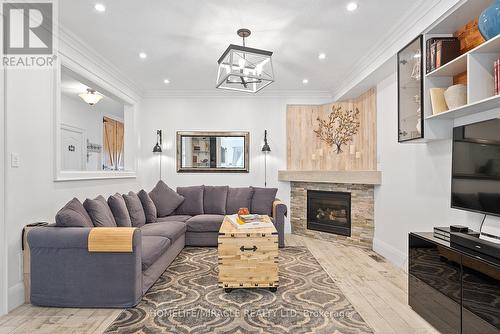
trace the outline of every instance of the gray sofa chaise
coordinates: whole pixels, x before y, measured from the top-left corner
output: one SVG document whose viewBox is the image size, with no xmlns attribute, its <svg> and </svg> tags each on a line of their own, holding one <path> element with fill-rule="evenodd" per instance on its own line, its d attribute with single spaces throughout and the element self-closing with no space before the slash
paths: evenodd
<svg viewBox="0 0 500 334">
<path fill-rule="evenodd" d="M 224 186 L 207 186 L 179 187 L 174 191 L 161 181 L 148 194 L 143 190 L 136 194 L 132 192 L 124 195 L 114 194 L 106 200 L 101 195 L 95 199 L 87 199 L 83 204 L 75 198 L 57 213 L 55 224 L 30 230 L 27 236 L 31 254 L 31 301 L 34 305 L 61 307 L 100 307 L 123 308 L 135 306 L 141 299 L 143 294 L 152 286 L 185 246 L 217 246 L 218 232 L 225 214 L 235 214 L 240 207 L 247 207 L 253 213 L 270 215 L 278 231 L 279 246 L 284 248 L 284 219 L 287 209 L 285 205 L 275 198 L 277 189 L 251 187 L 235 188 Z M 104 233 L 99 240 L 105 245 L 111 235 L 123 227 L 129 228 L 131 249 L 124 251 L 93 250 L 90 246 L 92 233 L 108 231 L 108 238 Z M 103 227 L 108 229 L 95 230 Z"/>
</svg>

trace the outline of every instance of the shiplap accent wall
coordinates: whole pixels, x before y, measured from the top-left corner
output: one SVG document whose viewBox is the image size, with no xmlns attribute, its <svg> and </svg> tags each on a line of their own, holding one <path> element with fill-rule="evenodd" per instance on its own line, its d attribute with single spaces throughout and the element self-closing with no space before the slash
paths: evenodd
<svg viewBox="0 0 500 334">
<path fill-rule="evenodd" d="M 317 171 L 326 170 L 337 170 L 341 171 L 350 170 L 376 170 L 377 165 L 376 100 L 376 89 L 373 88 L 355 99 L 348 101 L 322 105 L 289 105 L 287 109 L 287 170 Z M 317 118 L 326 119 L 334 106 L 342 106 L 343 110 L 359 109 L 360 128 L 350 144 L 342 146 L 343 153 L 337 154 L 336 147 L 331 147 L 317 137 L 314 131 L 318 126 Z"/>
</svg>

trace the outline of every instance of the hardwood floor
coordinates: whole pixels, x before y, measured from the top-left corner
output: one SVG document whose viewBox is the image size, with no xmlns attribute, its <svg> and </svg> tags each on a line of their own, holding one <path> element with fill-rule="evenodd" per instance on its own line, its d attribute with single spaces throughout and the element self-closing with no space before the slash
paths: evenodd
<svg viewBox="0 0 500 334">
<path fill-rule="evenodd" d="M 343 292 L 366 322 L 371 326 L 376 333 L 388 334 L 393 333 L 439 333 L 408 306 L 407 301 L 407 273 L 387 262 L 374 252 L 364 250 L 360 248 L 293 235 L 287 235 L 287 245 L 306 246 Z"/>
<path fill-rule="evenodd" d="M 340 288 L 366 322 L 374 329 L 375 333 L 387 334 L 394 333 L 438 333 L 435 329 L 417 315 L 407 304 L 407 275 L 401 270 L 390 264 L 373 252 L 354 247 L 293 235 L 287 235 L 287 245 L 307 247 Z M 15 333 L 102 333 L 119 314 L 121 310 L 99 309 L 71 309 L 35 307 L 30 305 L 23 305 L 7 315 L 0 318 L 0 334 Z"/>
<path fill-rule="evenodd" d="M 82 334 L 90 333 L 94 334 L 101 333 L 114 321 L 121 311 L 120 309 L 87 309 L 65 308 L 55 308 L 37 307 L 26 304 L 17 308 L 7 315 L 0 318 L 0 334 L 21 333 L 25 333 L 36 334 L 40 333 L 55 334 Z"/>
</svg>

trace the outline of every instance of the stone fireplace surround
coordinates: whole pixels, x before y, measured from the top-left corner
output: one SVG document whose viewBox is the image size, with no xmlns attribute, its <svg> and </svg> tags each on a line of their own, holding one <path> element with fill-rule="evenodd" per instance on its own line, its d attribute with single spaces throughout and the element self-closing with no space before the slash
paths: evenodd
<svg viewBox="0 0 500 334">
<path fill-rule="evenodd" d="M 290 220 L 293 234 L 301 235 L 324 240 L 342 242 L 351 245 L 356 245 L 365 248 L 372 249 L 374 229 L 374 184 L 368 184 L 334 183 L 304 182 L 291 181 L 291 188 L 290 209 L 291 215 Z M 350 237 L 312 230 L 307 229 L 307 190 L 333 191 L 336 192 L 347 192 L 351 193 L 351 235 Z"/>
</svg>

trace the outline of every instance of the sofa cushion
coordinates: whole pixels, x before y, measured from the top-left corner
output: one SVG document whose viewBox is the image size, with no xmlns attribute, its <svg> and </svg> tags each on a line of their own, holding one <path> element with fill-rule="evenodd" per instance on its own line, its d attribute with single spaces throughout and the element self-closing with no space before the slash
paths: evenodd
<svg viewBox="0 0 500 334">
<path fill-rule="evenodd" d="M 154 203 L 147 192 L 143 190 L 140 190 L 137 194 L 141 202 L 145 215 L 146 219 L 146 223 L 155 223 L 157 219 L 157 211 L 156 207 Z"/>
<path fill-rule="evenodd" d="M 143 236 L 161 236 L 169 239 L 172 243 L 176 241 L 180 236 L 186 232 L 186 224 L 182 222 L 170 221 L 172 222 L 167 222 L 159 223 L 161 222 L 151 224 L 147 224 L 141 227 L 141 232 Z"/>
<path fill-rule="evenodd" d="M 149 268 L 168 248 L 171 244 L 171 241 L 167 238 L 159 236 L 142 236 L 142 246 L 141 251 L 142 269 L 143 271 Z"/>
<path fill-rule="evenodd" d="M 74 198 L 66 204 L 62 209 L 60 209 L 56 215 L 56 226 L 61 227 L 94 227 L 91 218 L 82 204 L 77 198 Z"/>
<path fill-rule="evenodd" d="M 153 189 L 149 194 L 149 195 L 155 206 L 157 210 L 157 217 L 163 217 L 168 216 L 174 212 L 184 200 L 184 198 L 169 187 L 162 181 L 159 181 Z"/>
<path fill-rule="evenodd" d="M 108 199 L 108 204 L 111 211 L 115 219 L 116 225 L 119 227 L 131 227 L 131 221 L 129 213 L 127 207 L 123 198 L 120 194 L 116 193 L 115 195 L 111 195 Z"/>
<path fill-rule="evenodd" d="M 218 232 L 223 221 L 225 215 L 204 214 L 198 215 L 191 218 L 186 222 L 187 226 L 187 231 L 194 232 Z"/>
<path fill-rule="evenodd" d="M 203 200 L 204 212 L 206 214 L 219 214 L 224 215 L 226 212 L 226 203 L 228 190 L 229 186 L 204 186 L 204 196 Z"/>
<path fill-rule="evenodd" d="M 267 215 L 272 216 L 273 203 L 276 197 L 277 188 L 266 188 L 252 187 L 254 191 L 251 203 L 251 208 L 250 210 L 252 214 L 256 214 Z"/>
<path fill-rule="evenodd" d="M 123 197 L 125 201 L 131 220 L 132 226 L 135 227 L 140 227 L 146 224 L 146 219 L 142 204 L 139 198 L 135 193 L 131 191 L 127 194 L 124 194 Z"/>
<path fill-rule="evenodd" d="M 171 221 L 185 222 L 193 216 L 187 215 L 173 215 L 171 216 L 157 218 L 157 222 L 173 222 Z"/>
<path fill-rule="evenodd" d="M 94 226 L 97 227 L 116 227 L 117 225 L 113 215 L 109 207 L 107 202 L 103 196 L 100 195 L 94 199 L 86 199 L 83 204 L 83 205 L 90 217 Z"/>
<path fill-rule="evenodd" d="M 181 195 L 185 199 L 182 203 L 176 210 L 176 215 L 199 215 L 204 213 L 203 208 L 203 203 L 204 187 L 202 184 L 201 186 L 181 187 L 177 187 L 177 193 Z"/>
<path fill-rule="evenodd" d="M 226 207 L 226 214 L 233 214 L 237 213 L 240 208 L 246 208 L 250 209 L 252 200 L 253 188 L 249 187 L 237 188 L 233 188 L 229 187 L 228 191 Z"/>
</svg>

